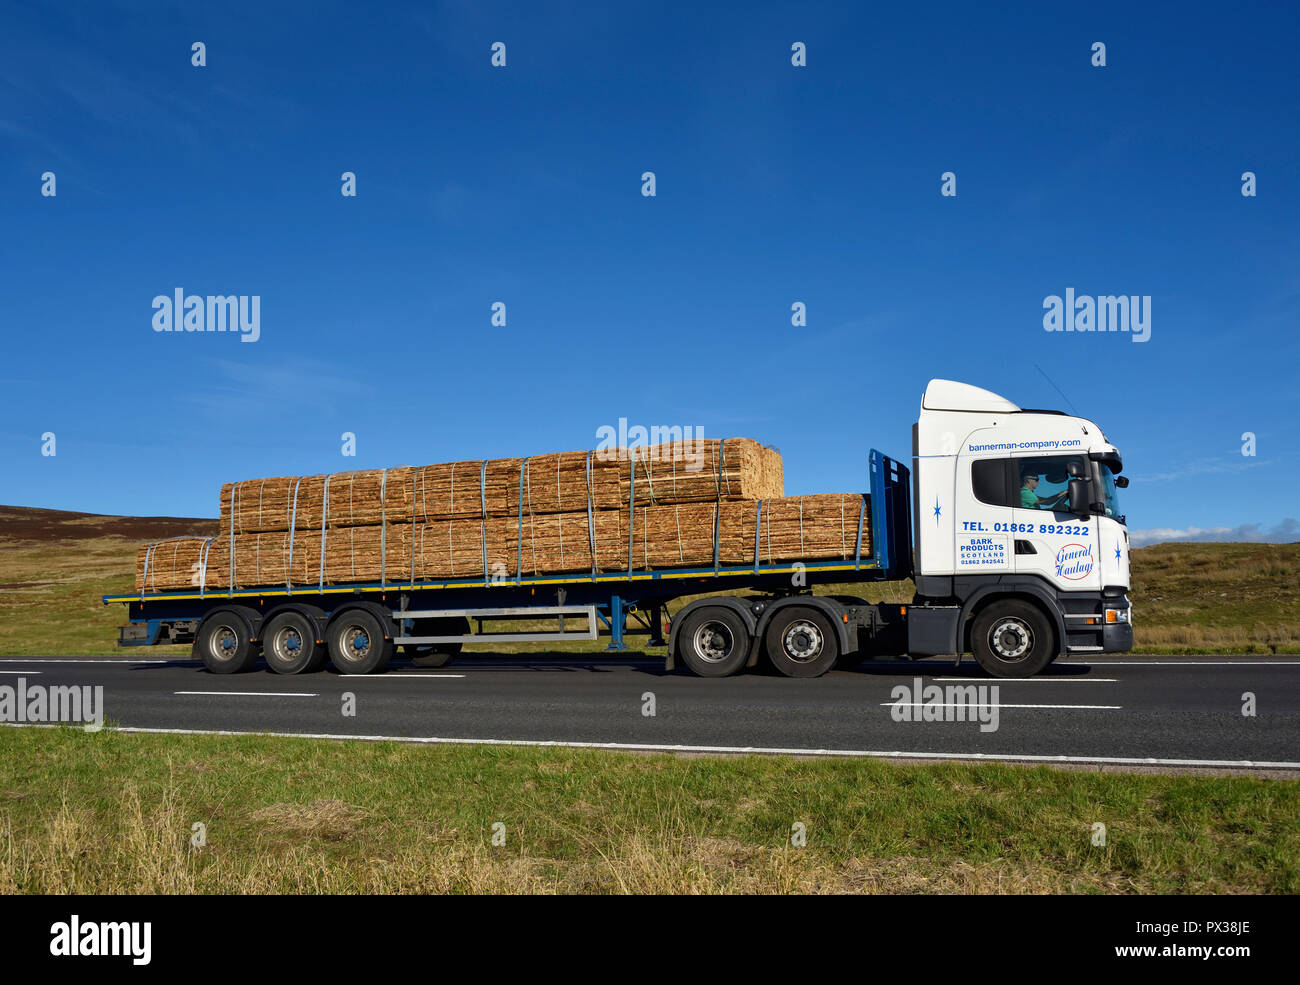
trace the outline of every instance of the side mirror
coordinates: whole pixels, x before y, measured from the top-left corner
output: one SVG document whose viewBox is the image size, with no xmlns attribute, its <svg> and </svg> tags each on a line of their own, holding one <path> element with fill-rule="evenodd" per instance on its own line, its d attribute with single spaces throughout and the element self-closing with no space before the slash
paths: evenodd
<svg viewBox="0 0 1300 985">
<path fill-rule="evenodd" d="M 1128 488 L 1130 482 L 1128 477 L 1124 476 L 1117 476 L 1114 481 L 1117 488 Z"/>
<path fill-rule="evenodd" d="M 1090 515 L 1088 483 L 1084 478 L 1070 478 L 1068 485 L 1068 496 L 1072 512 L 1082 517 L 1086 518 Z"/>
</svg>

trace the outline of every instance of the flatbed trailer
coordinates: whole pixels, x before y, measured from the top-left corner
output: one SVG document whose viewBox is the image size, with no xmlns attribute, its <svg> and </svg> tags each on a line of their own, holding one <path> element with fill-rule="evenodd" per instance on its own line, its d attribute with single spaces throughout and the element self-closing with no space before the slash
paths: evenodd
<svg viewBox="0 0 1300 985">
<path fill-rule="evenodd" d="M 868 460 L 869 489 L 857 518 L 856 549 L 852 560 L 810 560 L 729 567 L 715 563 L 712 567 L 445 580 L 219 589 L 103 596 L 103 602 L 126 605 L 129 622 L 119 630 L 119 646 L 191 643 L 210 670 L 223 673 L 249 669 L 261 648 L 272 670 L 294 673 L 320 669 L 327 655 L 341 671 L 363 673 L 383 670 L 397 645 L 437 666 L 447 663 L 466 644 L 585 641 L 608 637 L 608 652 L 625 651 L 629 636 L 646 636 L 644 646 L 668 646 L 666 666 L 673 669 L 679 656 L 698 674 L 718 677 L 758 663 L 764 640 L 778 623 L 791 638 L 789 665 L 777 664 L 791 676 L 815 676 L 870 644 L 899 639 L 899 606 L 881 608 L 858 598 L 812 595 L 815 585 L 907 579 L 912 575 L 909 469 L 874 449 Z M 555 626 L 544 630 L 491 632 L 493 623 L 543 620 Z M 666 627 L 664 616 L 670 601 L 704 595 L 685 606 Z M 689 632 L 689 643 L 680 646 L 683 627 Z"/>
<path fill-rule="evenodd" d="M 931 380 L 913 430 L 912 470 L 873 449 L 868 457 L 869 493 L 862 498 L 853 560 L 808 560 L 743 566 L 720 566 L 716 520 L 712 567 L 549 576 L 277 587 L 105 596 L 104 602 L 126 604 L 130 623 L 120 633 L 121 646 L 187 643 L 214 673 L 249 669 L 261 655 L 276 673 L 320 670 L 327 658 L 342 674 L 382 671 L 398 645 L 434 666 L 452 659 L 464 644 L 594 640 L 607 633 L 611 652 L 624 650 L 629 635 L 645 634 L 647 645 L 668 645 L 667 668 L 680 661 L 701 676 L 725 676 L 755 665 L 762 656 L 787 677 L 813 677 L 829 671 L 839 659 L 878 654 L 921 656 L 973 653 L 986 672 L 999 677 L 1032 677 L 1061 655 L 1128 651 L 1133 644 L 1128 531 L 1117 493 L 1128 485 L 1119 451 L 1093 421 L 1052 410 L 1023 409 L 991 391 L 953 381 Z M 813 595 L 816 585 L 910 579 L 917 589 L 908 604 L 869 603 L 855 595 Z M 555 623 L 545 632 L 485 632 L 492 623 L 539 620 Z M 668 602 L 695 597 L 663 625 Z"/>
</svg>

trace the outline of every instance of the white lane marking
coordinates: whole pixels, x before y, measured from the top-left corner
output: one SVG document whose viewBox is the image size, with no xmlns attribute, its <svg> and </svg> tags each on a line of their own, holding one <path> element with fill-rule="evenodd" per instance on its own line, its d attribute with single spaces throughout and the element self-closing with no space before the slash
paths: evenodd
<svg viewBox="0 0 1300 985">
<path fill-rule="evenodd" d="M 549 659 L 529 658 L 529 654 L 519 654 L 519 660 L 485 660 L 473 659 L 479 654 L 465 653 L 464 658 L 476 667 L 524 667 L 539 666 L 543 667 L 566 666 L 573 664 L 623 666 L 661 666 L 665 663 L 663 658 L 636 659 L 632 658 L 623 659 L 594 656 L 589 657 L 580 653 L 567 654 Z"/>
<path fill-rule="evenodd" d="M 432 745 L 483 745 L 603 749 L 648 752 L 787 755 L 938 760 L 1016 761 L 1051 763 L 1096 763 L 1122 765 L 1279 769 L 1300 770 L 1300 762 L 1274 761 L 1184 759 L 1026 754 L 950 753 L 770 747 L 649 744 L 587 741 L 361 735 L 326 733 L 297 733 L 106 726 L 103 730 L 123 733 L 228 736 L 249 736 L 377 742 L 395 742 Z M 0 722 L 4 726 L 19 728 L 58 728 L 62 726 L 48 724 Z"/>
<path fill-rule="evenodd" d="M 173 695 L 199 695 L 222 696 L 265 696 L 288 697 L 317 697 L 319 693 L 303 692 L 280 692 L 276 691 L 268 692 L 217 691 L 196 691 L 174 691 Z"/>
<path fill-rule="evenodd" d="M 178 654 L 175 658 L 126 659 L 115 657 L 85 658 L 56 658 L 34 657 L 20 657 L 16 656 L 0 657 L 0 662 L 68 663 L 96 663 L 110 665 L 130 666 L 136 664 L 160 664 L 181 661 L 198 663 Z"/>
<path fill-rule="evenodd" d="M 464 678 L 466 674 L 428 674 L 399 673 L 378 675 L 366 674 L 342 674 L 334 675 L 340 678 L 354 679 L 383 680 L 428 679 L 457 679 Z"/>
<path fill-rule="evenodd" d="M 41 674 L 41 671 L 19 670 L 0 670 L 0 674 L 17 675 L 32 675 L 37 676 Z"/>
<path fill-rule="evenodd" d="M 1158 660 L 1110 661 L 1097 661 L 1086 660 L 1078 662 L 1056 662 L 1054 666 L 1112 666 L 1116 667 L 1139 666 L 1191 666 L 1195 667 L 1224 666 L 1240 667 L 1249 666 L 1255 667 L 1260 666 L 1270 667 L 1275 666 L 1300 666 L 1300 661 L 1191 661 L 1162 661 Z"/>
<path fill-rule="evenodd" d="M 945 682 L 965 682 L 989 684 L 1044 682 L 1049 683 L 1090 683 L 1117 682 L 1119 679 L 1107 678 L 1060 678 L 1050 677 L 1014 678 L 936 677 L 930 680 Z"/>
<path fill-rule="evenodd" d="M 879 702 L 882 707 L 922 707 L 963 708 L 1005 708 L 1073 710 L 1120 710 L 1123 706 L 1093 705 L 1049 704 L 1018 704 L 998 703 L 994 704 L 964 703 L 950 703 L 942 704 L 923 702 Z"/>
</svg>

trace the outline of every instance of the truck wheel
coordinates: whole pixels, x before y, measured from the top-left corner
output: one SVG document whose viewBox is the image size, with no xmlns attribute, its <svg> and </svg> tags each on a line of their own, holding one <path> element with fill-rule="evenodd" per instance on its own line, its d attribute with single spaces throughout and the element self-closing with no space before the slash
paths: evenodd
<svg viewBox="0 0 1300 985">
<path fill-rule="evenodd" d="M 821 676 L 833 667 L 839 655 L 838 640 L 831 625 L 821 613 L 809 608 L 793 606 L 775 613 L 765 632 L 765 647 L 768 658 L 776 669 L 787 677 L 808 678 Z"/>
<path fill-rule="evenodd" d="M 439 668 L 447 665 L 462 652 L 464 643 L 441 643 L 437 644 L 404 644 L 401 649 L 417 666 Z M 411 635 L 467 635 L 472 631 L 467 617 L 448 617 L 439 619 L 415 620 Z"/>
<path fill-rule="evenodd" d="M 737 673 L 747 661 L 751 643 L 750 633 L 739 615 L 725 607 L 703 607 L 691 613 L 683 623 L 677 637 L 678 648 L 687 666 L 700 677 L 723 677 Z"/>
<path fill-rule="evenodd" d="M 379 620 L 371 613 L 362 609 L 350 609 L 335 618 L 327 632 L 327 642 L 330 661 L 340 674 L 365 674 L 382 672 L 387 666 L 394 649 L 391 640 L 386 640 Z"/>
<path fill-rule="evenodd" d="M 452 663 L 457 654 L 451 652 L 435 650 L 430 646 L 413 647 L 408 645 L 403 647 L 404 652 L 409 658 L 415 667 L 436 669 L 445 667 Z"/>
<path fill-rule="evenodd" d="M 1057 654 L 1053 630 L 1046 616 L 1035 605 L 1019 600 L 994 601 L 977 615 L 971 630 L 972 648 L 977 661 L 986 672 L 995 677 L 1027 677 L 1035 675 L 1048 665 Z"/>
<path fill-rule="evenodd" d="M 325 646 L 316 642 L 317 627 L 308 617 L 299 612 L 289 611 L 274 616 L 262 630 L 263 654 L 270 669 L 281 674 L 294 674 L 318 671 L 323 665 L 326 657 Z"/>
<path fill-rule="evenodd" d="M 201 658 L 208 671 L 215 674 L 228 674 L 244 672 L 252 667 L 257 657 L 257 648 L 251 641 L 251 631 L 243 618 L 234 612 L 222 611 L 206 617 L 195 638 L 192 651 Z"/>
</svg>

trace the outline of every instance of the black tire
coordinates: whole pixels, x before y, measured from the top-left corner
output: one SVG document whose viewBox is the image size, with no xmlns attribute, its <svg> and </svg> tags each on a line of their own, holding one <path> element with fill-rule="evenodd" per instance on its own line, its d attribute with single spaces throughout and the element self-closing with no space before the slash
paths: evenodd
<svg viewBox="0 0 1300 985">
<path fill-rule="evenodd" d="M 454 661 L 456 654 L 450 652 L 434 650 L 430 647 L 420 647 L 404 646 L 403 650 L 410 659 L 413 666 L 420 668 L 431 668 L 435 669 L 446 667 Z"/>
<path fill-rule="evenodd" d="M 304 614 L 294 611 L 287 611 L 274 616 L 261 629 L 263 655 L 270 669 L 279 674 L 298 674 L 319 671 L 324 664 L 327 656 L 325 646 L 316 641 L 317 628 L 313 621 Z"/>
<path fill-rule="evenodd" d="M 395 648 L 390 638 L 386 638 L 379 619 L 372 613 L 364 609 L 347 609 L 331 622 L 327 632 L 328 657 L 339 674 L 360 674 L 379 673 L 386 669 Z"/>
<path fill-rule="evenodd" d="M 833 668 L 839 655 L 839 643 L 833 627 L 823 614 L 814 609 L 800 606 L 792 606 L 780 610 L 773 616 L 764 633 L 765 650 L 773 667 L 788 678 L 811 678 L 821 676 Z"/>
<path fill-rule="evenodd" d="M 678 650 L 687 666 L 700 677 L 723 677 L 733 675 L 742 669 L 747 661 L 752 641 L 750 633 L 742 618 L 733 610 L 720 606 L 709 606 L 694 610 L 682 624 L 677 637 Z"/>
<path fill-rule="evenodd" d="M 1053 628 L 1045 614 L 1033 604 L 1021 600 L 1009 599 L 992 602 L 976 616 L 971 631 L 971 646 L 977 661 L 986 672 L 995 677 L 1030 677 L 1042 671 L 1058 654 Z"/>
<path fill-rule="evenodd" d="M 255 664 L 259 651 L 251 639 L 251 630 L 246 620 L 238 614 L 230 611 L 217 611 L 205 618 L 195 638 L 192 650 L 193 654 L 201 659 L 209 672 L 216 674 L 232 674 L 247 671 Z"/>
<path fill-rule="evenodd" d="M 402 652 L 420 667 L 442 667 L 447 665 L 462 652 L 464 643 L 452 643 L 424 644 L 402 644 Z M 447 617 L 445 618 L 423 619 L 414 620 L 411 635 L 420 636 L 447 635 L 468 635 L 472 629 L 467 617 Z"/>
</svg>

